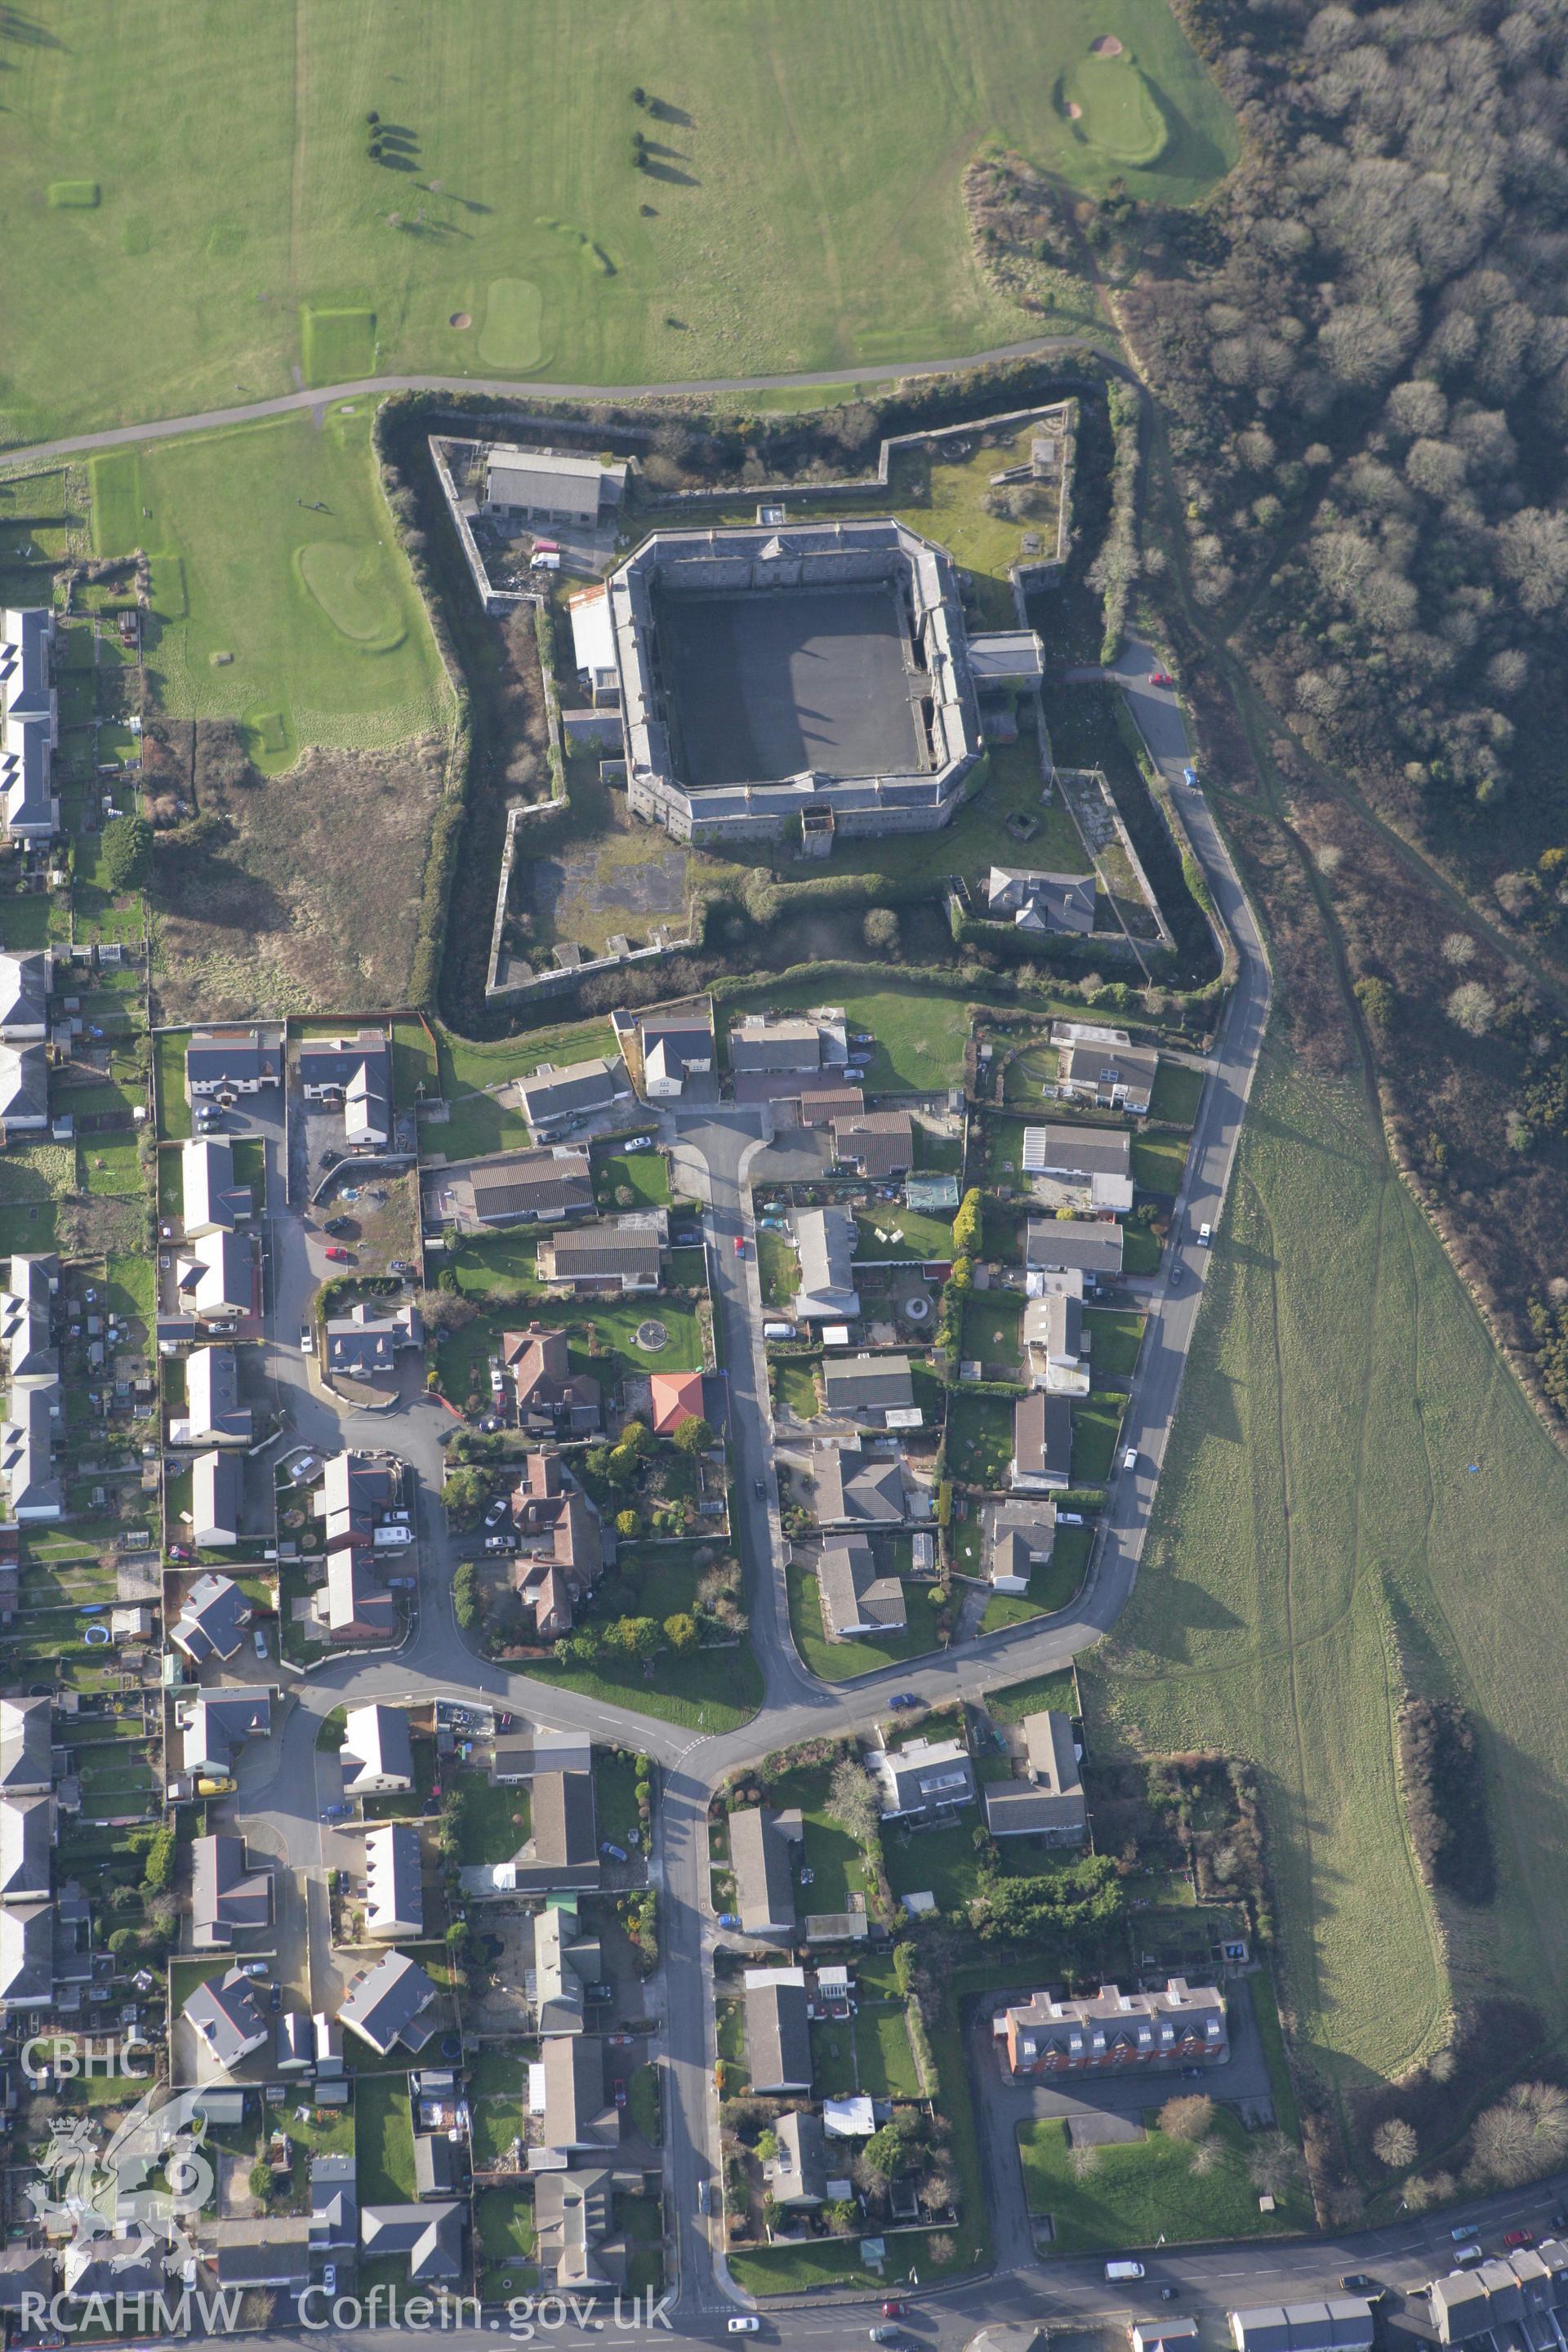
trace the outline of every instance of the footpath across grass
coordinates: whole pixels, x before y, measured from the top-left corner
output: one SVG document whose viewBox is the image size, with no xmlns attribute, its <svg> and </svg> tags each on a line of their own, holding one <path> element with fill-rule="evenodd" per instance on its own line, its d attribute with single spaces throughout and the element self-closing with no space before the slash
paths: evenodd
<svg viewBox="0 0 1568 2352">
<path fill-rule="evenodd" d="M 1139 2142 L 1101 2146 L 1075 2166 L 1066 2122 L 1052 2118 L 1019 2126 L 1019 2151 L 1030 2213 L 1051 2221 L 1050 2253 L 1070 2255 L 1151 2246 L 1279 2235 L 1309 2230 L 1312 2223 L 1311 2201 L 1301 2185 L 1276 2196 L 1276 2210 L 1264 2213 L 1247 2168 L 1254 2141 L 1230 2110 L 1218 2108 L 1204 2158 L 1192 2145 L 1152 2127 L 1156 2108 L 1149 2109 L 1147 2136 Z"/>
</svg>

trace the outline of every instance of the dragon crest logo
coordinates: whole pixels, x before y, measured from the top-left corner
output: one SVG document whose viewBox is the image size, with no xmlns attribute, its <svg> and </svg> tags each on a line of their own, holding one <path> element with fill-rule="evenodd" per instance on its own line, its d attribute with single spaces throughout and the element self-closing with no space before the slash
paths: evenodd
<svg viewBox="0 0 1568 2352">
<path fill-rule="evenodd" d="M 158 2258 L 165 2273 L 177 2273 L 196 2258 L 197 2248 L 187 2226 L 205 2206 L 214 2190 L 215 2172 L 204 2147 L 206 2126 L 200 2091 L 183 2091 L 160 2099 L 156 2088 L 141 2097 L 102 2146 L 103 2127 L 86 2116 L 58 2116 L 37 2166 L 42 2178 L 26 2190 L 37 2218 L 52 2239 L 66 2242 L 67 2277 L 97 2260 L 107 2261 L 110 2275 Z"/>
</svg>

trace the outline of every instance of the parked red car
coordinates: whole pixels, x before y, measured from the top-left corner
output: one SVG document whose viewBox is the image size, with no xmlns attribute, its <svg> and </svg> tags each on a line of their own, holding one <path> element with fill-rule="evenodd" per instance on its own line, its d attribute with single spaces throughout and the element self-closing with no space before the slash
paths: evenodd
<svg viewBox="0 0 1568 2352">
<path fill-rule="evenodd" d="M 1530 2248 L 1534 2245 L 1534 2231 L 1528 2228 L 1519 2228 L 1504 2233 L 1504 2247 L 1511 2251 Z"/>
<path fill-rule="evenodd" d="M 898 2318 L 906 2315 L 906 2306 L 903 2302 L 897 2300 L 886 2300 L 881 2306 L 881 2315 L 885 2318 Z"/>
<path fill-rule="evenodd" d="M 339 1262 L 349 1262 L 351 1254 L 347 1249 L 334 1244 L 327 1247 L 324 1254 L 329 1260 Z"/>
<path fill-rule="evenodd" d="M 1162 672 L 1156 672 L 1150 675 L 1149 682 L 1152 687 L 1164 688 L 1173 688 L 1174 681 L 1171 675 Z"/>
<path fill-rule="evenodd" d="M 735 1255 L 743 1256 L 745 1253 L 746 1244 L 743 1236 L 738 1235 L 734 1238 L 733 1247 Z"/>
</svg>

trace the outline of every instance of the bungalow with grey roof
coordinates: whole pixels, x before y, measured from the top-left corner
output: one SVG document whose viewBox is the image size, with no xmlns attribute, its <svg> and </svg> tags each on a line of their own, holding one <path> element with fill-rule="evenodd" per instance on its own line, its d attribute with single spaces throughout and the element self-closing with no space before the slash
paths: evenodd
<svg viewBox="0 0 1568 2352">
<path fill-rule="evenodd" d="M 56 1838 L 55 1800 L 46 1792 L 22 1796 L 0 1795 L 0 1904 L 47 1899 L 50 1890 L 50 1855 Z"/>
<path fill-rule="evenodd" d="M 901 1525 L 909 1515 L 901 1456 L 871 1455 L 857 1448 L 826 1446 L 813 1450 L 810 1473 L 814 1480 L 813 1508 L 817 1524 L 827 1528 L 878 1524 L 890 1528 Z"/>
<path fill-rule="evenodd" d="M 309 1039 L 300 1046 L 296 1072 L 306 1100 L 342 1106 L 348 1146 L 353 1150 L 377 1150 L 390 1142 L 394 1129 L 392 1055 L 385 1031 L 367 1027 L 351 1037 Z"/>
<path fill-rule="evenodd" d="M 736 1885 L 736 1908 L 743 1933 L 753 1937 L 784 1938 L 793 1935 L 795 1927 L 794 1852 L 804 1841 L 803 1817 L 798 1808 L 781 1811 L 755 1807 L 732 1810 L 728 1817 L 731 1864 Z"/>
<path fill-rule="evenodd" d="M 1016 1403 L 1014 1416 L 1014 1448 L 1009 1479 L 1014 1489 L 1026 1493 L 1065 1488 L 1070 1484 L 1072 1435 L 1071 1407 L 1068 1396 L 1037 1389 Z"/>
<path fill-rule="evenodd" d="M 358 2246 L 358 2210 L 355 2160 L 352 2151 L 312 2153 L 310 2161 L 310 2208 L 308 2221 L 309 2240 L 312 2250 L 327 2255 Z"/>
<path fill-rule="evenodd" d="M 205 1233 L 177 1255 L 174 1267 L 176 1298 L 183 1311 L 203 1322 L 229 1321 L 251 1315 L 255 1303 L 255 1251 L 250 1238 L 238 1233 L 222 1229 Z"/>
<path fill-rule="evenodd" d="M 185 1050 L 185 1093 L 189 1101 L 258 1093 L 263 1087 L 277 1088 L 281 1082 L 283 1057 L 281 1035 L 255 1027 L 213 1027 L 193 1030 Z"/>
<path fill-rule="evenodd" d="M 54 1448 L 57 1426 L 62 1412 L 62 1395 L 58 1378 L 50 1372 L 14 1376 L 10 1381 L 6 1417 L 0 1428 L 0 1474 L 5 1479 L 11 1518 L 19 1522 L 59 1519 L 64 1510 L 64 1486 L 54 1472 Z"/>
<path fill-rule="evenodd" d="M 654 1224 L 614 1224 L 603 1222 L 543 1237 L 537 1246 L 536 1262 L 539 1279 L 550 1287 L 576 1291 L 643 1292 L 658 1289 L 660 1281 L 661 1244 L 659 1233 Z"/>
<path fill-rule="evenodd" d="M 1053 1846 L 1083 1844 L 1088 1833 L 1088 1812 L 1070 1718 L 1061 1711 L 1043 1710 L 1023 1719 L 1026 1759 L 1026 1778 L 985 1783 L 984 1793 L 988 1828 L 994 1836 L 1028 1835 L 1041 1837 Z"/>
<path fill-rule="evenodd" d="M 185 2000 L 182 2013 L 200 2038 L 211 2057 L 228 2073 L 266 2044 L 268 2035 L 267 2021 L 258 2002 L 252 1981 L 237 1968 L 231 1968 L 220 1980 L 208 1980 L 197 1985 Z"/>
<path fill-rule="evenodd" d="M 372 1829 L 365 1838 L 366 1931 L 374 1938 L 421 1938 L 425 1931 L 421 1851 L 417 1829 L 409 1824 L 389 1823 Z"/>
<path fill-rule="evenodd" d="M 40 1041 L 14 1044 L 0 1040 L 0 1127 L 8 1132 L 37 1132 L 48 1125 L 48 1090 L 47 1048 Z"/>
<path fill-rule="evenodd" d="M 28 1697 L 0 1697 L 0 1792 L 12 1797 L 48 1792 L 52 1786 L 52 1700 L 46 1696 Z"/>
<path fill-rule="evenodd" d="M 462 2277 L 464 2271 L 463 2239 L 464 2206 L 457 2200 L 438 2202 L 366 2206 L 360 2212 L 360 2244 L 364 2254 L 377 2260 L 389 2256 L 406 2257 L 411 2283 Z"/>
<path fill-rule="evenodd" d="M 1030 1218 L 1026 1232 L 1025 1265 L 1029 1271 L 1080 1270 L 1092 1282 L 1110 1281 L 1121 1276 L 1123 1261 L 1123 1227 L 1107 1219 Z"/>
<path fill-rule="evenodd" d="M 223 1574 L 208 1571 L 199 1576 L 186 1593 L 178 1616 L 169 1629 L 169 1637 L 198 1667 L 214 1656 L 226 1661 L 241 1647 L 244 1628 L 251 1622 L 251 1605 L 238 1586 Z"/>
<path fill-rule="evenodd" d="M 987 887 L 987 913 L 992 920 L 1009 920 L 1025 934 L 1067 933 L 1086 936 L 1094 931 L 1096 887 L 1093 871 L 1079 875 L 993 866 L 990 870 Z"/>
<path fill-rule="evenodd" d="M 590 1162 L 585 1151 L 557 1148 L 511 1152 L 426 1171 L 423 1179 L 426 1217 L 432 1224 L 451 1223 L 460 1229 L 502 1230 L 520 1223 L 593 1213 L 595 1200 Z"/>
<path fill-rule="evenodd" d="M 628 2253 L 624 2243 L 612 2243 L 614 2173 L 603 2167 L 578 2169 L 540 2172 L 536 2178 L 533 2201 L 538 2258 L 558 2294 L 590 2288 L 615 2288 L 626 2284 Z"/>
<path fill-rule="evenodd" d="M 192 1943 L 198 1951 L 231 1949 L 237 1931 L 266 1928 L 271 1925 L 273 1914 L 273 1883 L 270 1861 L 252 1861 L 243 1835 L 218 1833 L 197 1837 L 192 1844 Z"/>
<path fill-rule="evenodd" d="M 16 1255 L 0 1262 L 5 1267 L 5 1285 L 0 1292 L 0 1352 L 9 1377 L 26 1375 L 58 1376 L 58 1357 L 51 1344 L 52 1304 L 58 1284 L 58 1258 L 51 1254 Z"/>
<path fill-rule="evenodd" d="M 818 2208 L 826 2202 L 827 2173 L 824 2122 L 821 2116 L 808 2110 L 793 2109 L 777 2117 L 773 2129 L 777 2153 L 764 2167 L 767 2191 L 779 2206 L 797 2210 Z"/>
<path fill-rule="evenodd" d="M 814 2081 L 805 1969 L 797 1968 L 745 1970 L 743 1981 L 747 2061 L 752 2094 L 809 2094 Z"/>
<path fill-rule="evenodd" d="M 601 462 L 599 458 L 495 442 L 486 449 L 485 511 L 539 521 L 560 522 L 596 528 L 601 521 L 612 526 L 625 492 L 628 469 L 625 461 Z"/>
<path fill-rule="evenodd" d="M 0 950 L 0 1037 L 12 1044 L 46 1040 L 48 1027 L 47 1002 L 53 986 L 54 962 L 52 950 L 47 949 L 20 952 Z"/>
<path fill-rule="evenodd" d="M 1121 1108 L 1141 1118 L 1148 1113 L 1161 1058 L 1156 1048 L 1133 1047 L 1126 1032 L 1097 1024 L 1060 1023 L 1054 1024 L 1052 1035 L 1058 1050 L 1056 1089 L 1058 1097 L 1090 1102 L 1102 1108 Z"/>
<path fill-rule="evenodd" d="M 55 1995 L 55 1908 L 48 1901 L 0 1906 L 0 2019 L 7 2020 L 19 2010 L 47 2006 Z"/>
<path fill-rule="evenodd" d="M 250 1738 L 270 1736 L 270 1689 L 254 1688 L 201 1691 L 192 1701 L 176 1703 L 176 1721 L 183 1733 L 183 1768 L 188 1772 L 203 1775 L 226 1776 L 232 1772 L 239 1748 Z"/>
<path fill-rule="evenodd" d="M 214 1448 L 197 1455 L 192 1463 L 191 1538 L 199 1549 L 232 1547 L 240 1540 L 242 1465 L 233 1454 Z"/>
<path fill-rule="evenodd" d="M 423 2013 L 437 1998 L 437 1987 L 423 1969 L 405 1953 L 390 1950 L 353 1978 L 339 2011 L 339 2021 L 385 2058 L 400 2042 L 414 2053 L 424 2047 L 435 2028 L 422 2021 Z"/>
<path fill-rule="evenodd" d="M 593 2152 L 618 2147 L 620 2133 L 619 2113 L 605 2095 L 604 2046 L 600 2036 L 563 2034 L 547 2038 L 542 2042 L 544 2101 L 540 2143 L 528 2153 L 531 2169 L 553 2169 L 552 2159 L 578 2152 Z"/>
<path fill-rule="evenodd" d="M 171 1435 L 174 1442 L 212 1446 L 249 1447 L 253 1432 L 253 1411 L 239 1402 L 239 1366 L 235 1348 L 214 1344 L 195 1349 L 186 1360 L 186 1409 L 183 1422 L 172 1423 Z"/>
<path fill-rule="evenodd" d="M 340 1758 L 345 1793 L 355 1797 L 411 1790 L 415 1782 L 408 1715 L 401 1708 L 373 1702 L 348 1711 Z"/>
<path fill-rule="evenodd" d="M 689 1076 L 711 1075 L 714 1059 L 714 1034 L 710 1006 L 707 1011 L 688 1010 L 647 1016 L 639 1023 L 638 1038 L 643 1062 L 645 1095 L 649 1100 L 679 1097 Z"/>
<path fill-rule="evenodd" d="M 522 1114 L 536 1137 L 633 1097 L 625 1064 L 617 1057 L 589 1059 L 559 1070 L 542 1070 L 517 1083 Z"/>
<path fill-rule="evenodd" d="M 47 605 L 0 610 L 0 798 L 9 835 L 22 842 L 48 842 L 59 830 L 59 802 L 53 787 L 52 757 L 58 740 L 58 700 L 50 677 L 50 659 L 56 627 L 53 609 Z"/>
<path fill-rule="evenodd" d="M 860 1313 L 860 1302 L 855 1286 L 852 1264 L 858 1239 L 855 1220 L 846 1208 L 797 1209 L 792 1221 L 800 1269 L 800 1287 L 794 1305 L 796 1318 L 810 1321 L 851 1319 Z"/>
<path fill-rule="evenodd" d="M 974 1801 L 975 1783 L 972 1761 L 962 1740 L 932 1742 L 921 1737 L 908 1742 L 900 1749 L 873 1751 L 865 1758 L 868 1771 L 876 1784 L 884 1820 L 943 1820 L 953 1811 Z"/>
<path fill-rule="evenodd" d="M 852 1416 L 864 1425 L 883 1426 L 888 1412 L 908 1412 L 914 1403 L 911 1363 L 908 1356 L 862 1354 L 850 1357 L 827 1357 L 820 1370 L 826 1412 Z"/>
<path fill-rule="evenodd" d="M 830 1641 L 906 1631 L 907 1616 L 903 1585 L 899 1576 L 879 1571 L 870 1542 L 863 1536 L 850 1535 L 823 1547 L 816 1567 L 824 1628 Z"/>
<path fill-rule="evenodd" d="M 188 1139 L 180 1148 L 178 1163 L 182 1183 L 182 1226 L 186 1242 L 194 1242 L 207 1234 L 233 1231 L 253 1215 L 252 1188 L 236 1181 L 233 1147 L 218 1138 L 203 1137 Z"/>
</svg>

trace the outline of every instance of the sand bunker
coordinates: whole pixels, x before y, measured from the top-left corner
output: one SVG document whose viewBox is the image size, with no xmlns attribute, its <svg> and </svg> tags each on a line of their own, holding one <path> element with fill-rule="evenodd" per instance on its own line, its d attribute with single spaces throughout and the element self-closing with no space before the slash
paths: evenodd
<svg viewBox="0 0 1568 2352">
<path fill-rule="evenodd" d="M 1118 37 L 1110 34 L 1099 36 L 1090 45 L 1090 54 L 1099 57 L 1115 58 L 1123 54 L 1123 45 Z"/>
<path fill-rule="evenodd" d="M 1068 119 L 1075 121 L 1082 119 L 1083 110 L 1080 104 L 1073 100 L 1068 100 L 1066 105 L 1066 113 Z"/>
<path fill-rule="evenodd" d="M 449 319 L 449 325 L 452 329 L 461 331 L 469 329 L 472 323 L 471 315 L 466 311 L 458 311 L 452 314 Z"/>
</svg>

